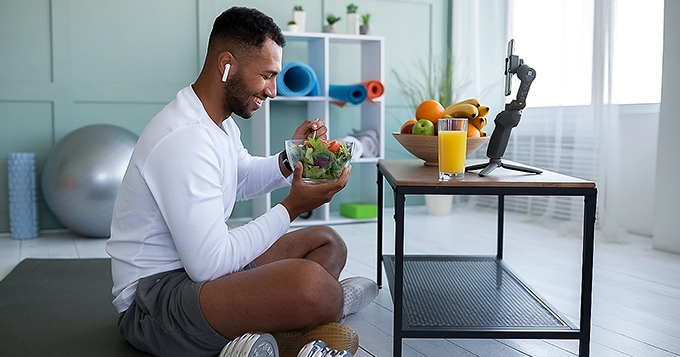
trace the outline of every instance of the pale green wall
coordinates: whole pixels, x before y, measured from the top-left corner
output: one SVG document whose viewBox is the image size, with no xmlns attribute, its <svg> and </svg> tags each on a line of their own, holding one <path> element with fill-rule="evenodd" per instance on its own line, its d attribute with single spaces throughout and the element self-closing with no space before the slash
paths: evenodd
<svg viewBox="0 0 680 357">
<path fill-rule="evenodd" d="M 283 1 L 257 0 L 236 2 L 197 0 L 114 0 L 0 0 L 0 232 L 8 232 L 7 153 L 19 151 L 37 152 L 38 158 L 38 174 L 51 147 L 66 134 L 80 127 L 97 123 L 116 124 L 139 134 L 153 115 L 174 98 L 176 91 L 194 81 L 201 66 L 212 21 L 223 10 L 233 5 L 255 7 L 270 15 L 282 28 L 290 20 L 293 5 L 302 5 L 307 12 L 307 31 L 321 32 L 323 14 L 331 12 L 344 17 L 347 2 L 329 1 Z M 375 0 L 352 0 L 359 5 L 359 13 L 371 12 L 373 34 L 385 36 L 386 92 L 386 157 L 411 157 L 388 133 L 397 130 L 410 113 L 393 84 L 391 71 L 418 58 L 427 58 L 446 49 L 449 0 L 421 0 L 399 1 Z M 61 228 L 40 197 L 40 229 Z M 353 182 L 342 194 L 341 201 L 360 200 L 358 186 L 362 182 Z M 346 73 L 334 73 L 333 78 L 353 78 L 353 68 L 345 68 Z M 333 55 L 339 57 L 356 55 L 351 49 L 346 52 L 338 50 Z M 240 121 L 245 139 L 249 137 L 248 123 Z M 374 170 L 374 165 L 361 165 L 367 170 Z M 344 32 L 344 22 L 340 22 L 339 32 Z"/>
</svg>

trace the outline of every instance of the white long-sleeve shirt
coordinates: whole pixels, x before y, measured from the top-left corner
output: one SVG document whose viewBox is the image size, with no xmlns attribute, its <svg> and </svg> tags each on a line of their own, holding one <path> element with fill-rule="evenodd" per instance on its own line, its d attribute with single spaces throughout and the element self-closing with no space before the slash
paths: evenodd
<svg viewBox="0 0 680 357">
<path fill-rule="evenodd" d="M 192 88 L 188 86 L 178 93 L 175 100 L 170 103 L 150 121 L 138 141 L 116 198 L 111 228 L 111 238 L 107 241 L 106 250 L 112 259 L 113 303 L 119 312 L 127 310 L 134 297 L 137 281 L 143 277 L 183 267 L 193 281 L 208 281 L 238 271 L 261 254 L 290 228 L 290 218 L 286 209 L 279 204 L 263 215 L 245 225 L 230 230 L 225 222 L 231 214 L 235 201 L 250 199 L 290 184 L 290 179 L 281 175 L 277 155 L 265 158 L 251 156 L 240 141 L 240 132 L 232 117 L 224 120 L 220 128 L 211 120 Z"/>
</svg>

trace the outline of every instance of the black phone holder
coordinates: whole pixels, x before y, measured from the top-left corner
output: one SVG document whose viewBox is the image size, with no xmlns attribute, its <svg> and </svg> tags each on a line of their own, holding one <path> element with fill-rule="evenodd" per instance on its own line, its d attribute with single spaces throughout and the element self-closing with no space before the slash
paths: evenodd
<svg viewBox="0 0 680 357">
<path fill-rule="evenodd" d="M 510 80 L 513 74 L 520 80 L 520 84 L 516 98 L 509 103 L 505 103 L 505 109 L 497 115 L 494 120 L 495 126 L 488 145 L 487 150 L 488 163 L 473 165 L 466 167 L 466 171 L 470 171 L 482 169 L 478 175 L 482 177 L 487 176 L 495 169 L 501 167 L 508 169 L 530 173 L 541 174 L 542 171 L 533 168 L 504 163 L 502 159 L 507 147 L 512 129 L 518 125 L 520 121 L 522 112 L 526 104 L 525 102 L 532 82 L 536 78 L 536 73 L 534 69 L 524 64 L 524 61 L 512 53 L 514 40 L 510 40 L 508 57 L 505 60 L 505 69 L 506 81 L 505 96 L 511 95 Z"/>
</svg>

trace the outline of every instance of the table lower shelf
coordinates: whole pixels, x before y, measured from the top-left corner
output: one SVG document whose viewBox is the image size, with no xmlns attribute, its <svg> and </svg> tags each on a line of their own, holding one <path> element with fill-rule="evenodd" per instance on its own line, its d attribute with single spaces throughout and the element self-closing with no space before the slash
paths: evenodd
<svg viewBox="0 0 680 357">
<path fill-rule="evenodd" d="M 406 255 L 404 259 L 403 310 L 402 329 L 407 337 L 409 331 L 428 331 L 432 337 L 475 337 L 468 332 L 507 332 L 511 335 L 515 332 L 532 332 L 541 331 L 555 334 L 552 338 L 565 338 L 579 332 L 577 328 L 512 273 L 503 261 L 491 256 L 458 256 Z M 383 260 L 394 303 L 394 275 L 395 259 L 394 255 L 384 255 Z M 547 334 L 539 338 L 551 338 Z M 436 332 L 448 332 L 443 335 Z M 484 334 L 478 337 L 489 337 Z M 467 333 L 456 335 L 463 331 Z"/>
</svg>

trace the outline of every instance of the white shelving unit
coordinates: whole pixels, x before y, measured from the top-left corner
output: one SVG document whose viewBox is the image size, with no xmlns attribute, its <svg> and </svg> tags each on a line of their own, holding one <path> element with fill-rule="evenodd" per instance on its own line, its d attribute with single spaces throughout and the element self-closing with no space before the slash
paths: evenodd
<svg viewBox="0 0 680 357">
<path fill-rule="evenodd" d="M 330 108 L 334 99 L 328 96 L 332 70 L 347 64 L 335 62 L 330 53 L 333 46 L 357 46 L 360 58 L 356 59 L 360 73 L 360 81 L 333 84 L 346 85 L 371 80 L 378 80 L 384 84 L 384 38 L 379 36 L 354 35 L 321 33 L 294 33 L 284 32 L 287 43 L 284 53 L 285 64 L 287 51 L 295 51 L 295 55 L 307 56 L 301 60 L 314 69 L 319 81 L 319 96 L 279 96 L 265 102 L 261 109 L 255 112 L 251 122 L 252 145 L 249 149 L 254 155 L 265 156 L 276 155 L 284 148 L 284 142 L 304 118 L 298 118 L 291 122 L 287 133 L 272 133 L 272 121 L 282 119 L 277 116 L 279 106 L 293 105 L 306 107 L 306 115 L 309 119 L 318 117 L 324 119 L 329 130 L 328 138 L 345 137 L 348 133 L 337 133 L 333 131 L 335 127 Z M 377 157 L 364 157 L 353 159 L 352 165 L 375 165 L 379 158 L 384 158 L 385 146 L 384 137 L 385 113 L 383 97 L 374 99 L 374 103 L 366 101 L 360 105 L 360 114 L 356 124 L 359 130 L 375 130 L 379 137 L 379 153 Z M 297 226 L 346 223 L 361 221 L 343 217 L 337 212 L 331 212 L 329 204 L 325 204 L 312 212 L 309 218 L 298 218 L 292 225 Z M 361 202 L 375 203 L 377 195 L 376 174 L 375 170 L 361 170 L 362 174 L 356 175 L 353 170 L 348 187 L 355 181 L 361 181 Z M 271 193 L 252 201 L 252 216 L 258 217 L 272 207 Z M 342 110 L 354 106 L 348 103 Z"/>
</svg>

